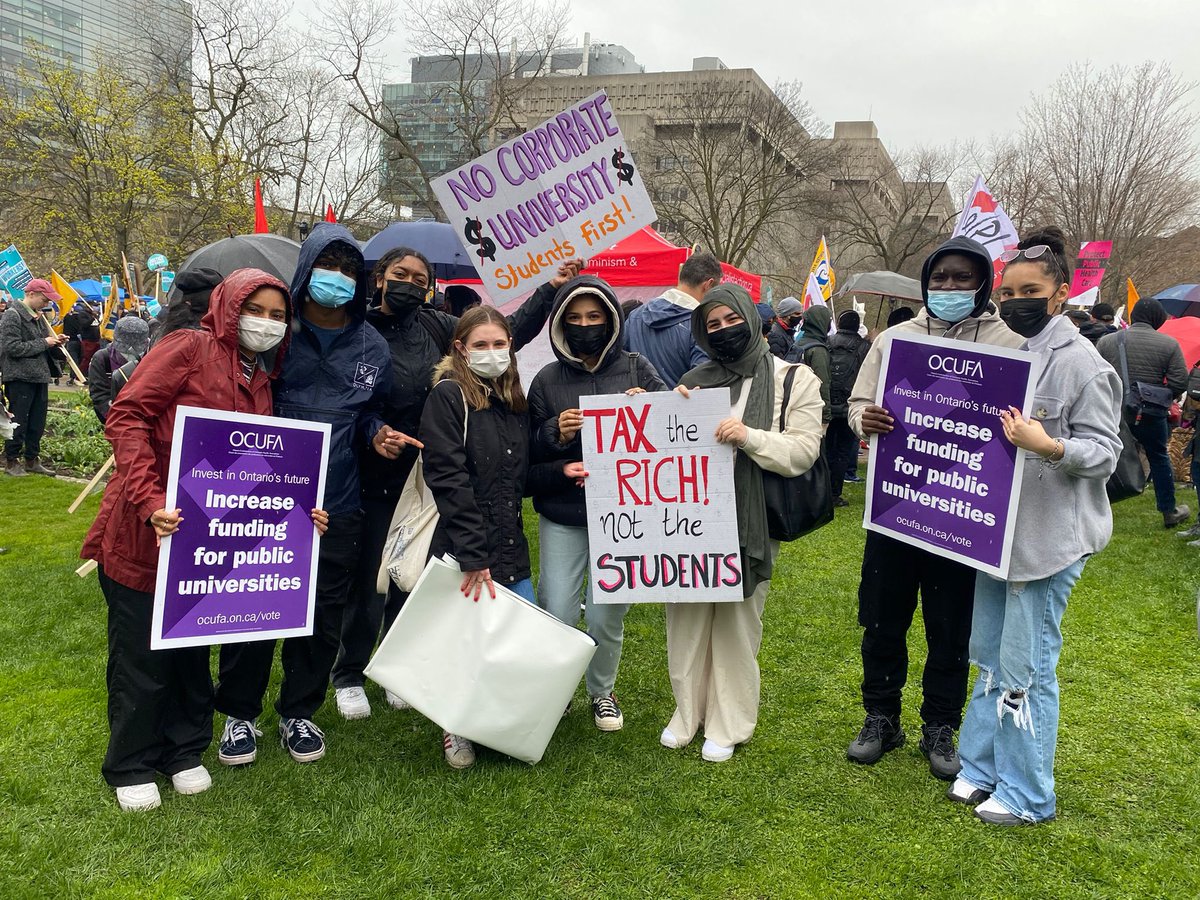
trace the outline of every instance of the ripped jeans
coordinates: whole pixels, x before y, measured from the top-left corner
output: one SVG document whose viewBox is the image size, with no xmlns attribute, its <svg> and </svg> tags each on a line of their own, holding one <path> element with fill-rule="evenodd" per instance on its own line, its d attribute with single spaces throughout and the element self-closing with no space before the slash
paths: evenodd
<svg viewBox="0 0 1200 900">
<path fill-rule="evenodd" d="M 980 669 L 960 734 L 961 778 L 986 791 L 1008 811 L 1032 823 L 1054 817 L 1056 805 L 1053 770 L 1059 715 L 1059 688 L 1056 669 L 1062 647 L 1061 623 L 1071 591 L 1087 560 L 1083 557 L 1050 577 L 1030 582 L 1004 582 L 977 572 L 970 650 L 971 662 Z"/>
</svg>

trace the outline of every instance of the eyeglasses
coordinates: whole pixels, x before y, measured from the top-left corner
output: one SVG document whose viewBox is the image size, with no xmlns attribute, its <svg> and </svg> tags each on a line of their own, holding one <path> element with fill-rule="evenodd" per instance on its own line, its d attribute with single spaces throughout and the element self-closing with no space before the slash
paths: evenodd
<svg viewBox="0 0 1200 900">
<path fill-rule="evenodd" d="M 1034 261 L 1050 251 L 1051 260 L 1065 282 L 1065 274 L 1050 246 L 1044 245 L 1035 245 L 1027 248 L 1006 250 L 998 258 L 1005 263 L 1010 263 L 1024 256 L 1026 260 Z"/>
</svg>

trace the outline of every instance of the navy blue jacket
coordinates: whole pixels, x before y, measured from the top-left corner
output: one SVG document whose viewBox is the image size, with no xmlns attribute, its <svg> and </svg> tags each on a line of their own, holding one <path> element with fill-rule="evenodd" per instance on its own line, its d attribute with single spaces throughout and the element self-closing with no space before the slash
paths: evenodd
<svg viewBox="0 0 1200 900">
<path fill-rule="evenodd" d="M 384 426 L 381 411 L 391 388 L 391 363 L 388 345 L 375 329 L 365 321 L 367 291 L 365 265 L 360 274 L 354 299 L 348 305 L 349 321 L 324 352 L 311 325 L 303 320 L 303 307 L 308 300 L 308 286 L 315 261 L 330 243 L 344 243 L 358 253 L 361 265 L 361 252 L 349 231 L 338 225 L 323 223 L 317 226 L 302 246 L 291 288 L 294 309 L 292 338 L 275 387 L 275 415 L 328 423 L 332 426 L 323 506 L 332 516 L 360 509 L 359 454 L 374 453 L 369 440 Z"/>
<path fill-rule="evenodd" d="M 649 361 L 668 385 L 677 385 L 684 374 L 709 359 L 694 341 L 691 328 L 691 311 L 660 297 L 633 311 L 624 326 L 624 347 L 627 351 L 639 353 Z"/>
</svg>

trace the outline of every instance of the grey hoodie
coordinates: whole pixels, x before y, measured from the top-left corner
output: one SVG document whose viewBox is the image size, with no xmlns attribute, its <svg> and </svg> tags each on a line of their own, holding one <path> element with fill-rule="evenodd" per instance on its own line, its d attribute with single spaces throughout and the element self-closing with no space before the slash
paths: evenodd
<svg viewBox="0 0 1200 900">
<path fill-rule="evenodd" d="M 1112 534 L 1112 517 L 1105 484 L 1115 468 L 1122 447 L 1119 435 L 1120 377 L 1065 316 L 1055 316 L 1034 342 L 1047 348 L 1040 352 L 1044 365 L 1036 386 L 1031 418 L 1040 422 L 1049 436 L 1063 439 L 1064 459 L 1052 464 L 1036 454 L 1026 453 L 1014 533 L 1008 582 L 1024 582 L 1047 578 L 1081 558 L 1104 549 Z"/>
</svg>

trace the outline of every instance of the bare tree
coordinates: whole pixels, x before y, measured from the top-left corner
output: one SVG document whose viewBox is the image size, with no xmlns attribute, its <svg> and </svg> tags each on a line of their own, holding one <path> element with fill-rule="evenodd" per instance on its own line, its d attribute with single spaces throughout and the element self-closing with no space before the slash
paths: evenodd
<svg viewBox="0 0 1200 900">
<path fill-rule="evenodd" d="M 1025 145 L 1035 150 L 1037 164 L 1047 181 L 1053 218 L 1076 240 L 1114 240 L 1105 293 L 1115 298 L 1123 297 L 1124 276 L 1140 277 L 1158 264 L 1152 251 L 1162 243 L 1160 239 L 1195 221 L 1200 209 L 1200 156 L 1194 140 L 1198 123 L 1188 99 L 1194 88 L 1164 63 L 1145 62 L 1135 68 L 1114 66 L 1099 72 L 1086 65 L 1072 65 L 1048 91 L 1036 96 L 1024 114 Z"/>
<path fill-rule="evenodd" d="M 817 215 L 824 221 L 831 241 L 838 249 L 840 267 L 851 271 L 867 267 L 899 272 L 912 268 L 916 260 L 925 256 L 931 243 L 948 233 L 957 210 L 952 185 L 960 168 L 960 152 L 952 148 L 919 148 L 892 160 L 882 156 L 883 165 L 877 169 L 843 149 L 829 179 L 829 193 L 818 197 Z"/>
<path fill-rule="evenodd" d="M 773 91 L 750 72 L 737 82 L 712 75 L 688 81 L 659 118 L 652 145 L 641 149 L 643 172 L 665 230 L 675 232 L 688 242 L 698 242 L 729 263 L 740 267 L 750 259 L 758 269 L 779 250 L 788 251 L 806 191 L 805 177 L 827 164 L 828 144 L 814 135 L 822 127 L 802 96 L 799 82 L 781 83 Z"/>
<path fill-rule="evenodd" d="M 428 183 L 443 172 L 432 171 L 422 145 L 433 131 L 448 131 L 452 145 L 451 166 L 479 156 L 490 147 L 499 128 L 520 128 L 520 101 L 535 80 L 545 75 L 554 52 L 561 46 L 568 6 L 559 0 L 435 0 L 431 3 L 410 2 L 401 9 L 411 48 L 417 52 L 438 58 L 441 69 L 433 81 L 384 89 L 387 72 L 380 55 L 384 44 L 392 40 L 397 25 L 397 9 L 383 0 L 334 0 L 328 19 L 337 23 L 328 54 L 339 75 L 353 87 L 352 108 L 375 128 L 384 140 L 384 162 L 391 193 L 416 198 L 417 204 L 440 218 L 441 212 Z"/>
</svg>

